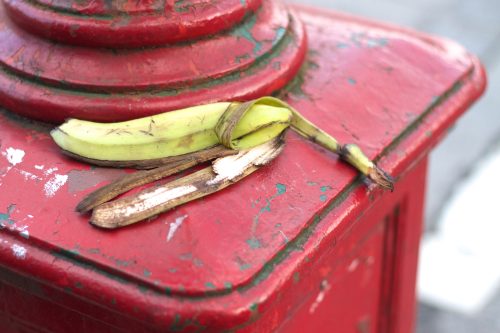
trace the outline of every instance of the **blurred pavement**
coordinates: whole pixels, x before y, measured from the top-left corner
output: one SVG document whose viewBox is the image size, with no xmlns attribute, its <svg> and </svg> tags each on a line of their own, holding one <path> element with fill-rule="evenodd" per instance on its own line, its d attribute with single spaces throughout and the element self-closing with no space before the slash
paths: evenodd
<svg viewBox="0 0 500 333">
<path fill-rule="evenodd" d="M 500 233 L 500 213 L 493 208 L 482 215 L 476 214 L 486 203 L 497 208 L 492 199 L 500 197 L 496 192 L 500 185 L 498 176 L 488 179 L 486 173 L 497 165 L 495 162 L 500 156 L 500 0 L 376 0 L 288 0 L 294 2 L 337 10 L 396 24 L 455 40 L 480 57 L 487 70 L 489 81 L 487 92 L 459 121 L 450 133 L 431 154 L 426 205 L 426 233 L 422 245 L 419 281 L 421 301 L 417 333 L 500 333 L 500 267 L 496 254 L 500 254 L 500 247 L 495 239 Z M 471 237 L 476 237 L 476 242 L 470 242 Z"/>
</svg>

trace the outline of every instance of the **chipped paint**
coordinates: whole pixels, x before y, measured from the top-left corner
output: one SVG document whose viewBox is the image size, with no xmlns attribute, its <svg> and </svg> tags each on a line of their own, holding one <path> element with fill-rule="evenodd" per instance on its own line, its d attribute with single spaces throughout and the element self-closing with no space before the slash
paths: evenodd
<svg viewBox="0 0 500 333">
<path fill-rule="evenodd" d="M 22 235 L 20 236 L 23 237 L 27 239 L 31 238 L 30 237 L 30 234 L 28 230 L 23 230 L 18 234 Z"/>
<path fill-rule="evenodd" d="M 20 228 L 18 228 L 20 236 L 26 239 L 29 239 L 30 235 L 28 229 L 27 231 L 28 226 L 24 226 Z"/>
<path fill-rule="evenodd" d="M 327 191 L 332 189 L 332 187 L 328 185 L 324 186 L 321 186 L 320 189 L 321 192 L 327 192 Z"/>
<path fill-rule="evenodd" d="M 65 175 L 56 174 L 52 177 L 45 183 L 44 188 L 45 195 L 49 198 L 54 196 L 59 189 L 65 184 L 69 176 Z"/>
<path fill-rule="evenodd" d="M 174 235 L 183 222 L 188 216 L 189 215 L 182 215 L 184 216 L 177 217 L 175 220 L 175 222 L 171 222 L 167 236 L 167 242 L 169 242 L 174 236 Z"/>
<path fill-rule="evenodd" d="M 15 204 L 11 204 L 7 207 L 7 211 L 4 213 L 0 213 L 0 224 L 2 227 L 3 228 L 7 226 L 2 222 L 4 221 L 11 225 L 15 224 L 15 222 L 11 217 L 12 212 L 15 210 L 16 206 Z"/>
<path fill-rule="evenodd" d="M 13 166 L 14 166 L 22 162 L 25 155 L 25 153 L 23 150 L 10 147 L 8 148 L 7 148 L 5 152 L 2 153 L 6 158 L 9 163 Z"/>
<path fill-rule="evenodd" d="M 11 247 L 12 252 L 15 257 L 21 260 L 27 259 L 26 258 L 27 251 L 24 247 L 17 244 L 13 244 Z"/>
<path fill-rule="evenodd" d="M 288 243 L 289 241 L 289 239 L 288 238 L 282 230 L 279 230 L 279 232 L 283 238 L 284 242 L 284 243 Z"/>
<path fill-rule="evenodd" d="M 42 178 L 30 172 L 28 172 L 24 170 L 20 170 L 20 172 L 24 177 L 24 178 L 26 181 L 29 180 L 41 181 L 42 179 Z"/>
<path fill-rule="evenodd" d="M 56 167 L 52 167 L 54 168 L 50 168 L 44 171 L 44 175 L 47 176 L 48 176 L 55 172 L 56 171 L 58 171 L 58 168 Z"/>
<path fill-rule="evenodd" d="M 252 249 L 258 249 L 262 247 L 260 242 L 257 238 L 253 237 L 254 238 L 247 239 L 246 242 L 250 247 Z"/>
<path fill-rule="evenodd" d="M 327 292 L 331 289 L 331 285 L 329 284 L 327 280 L 322 280 L 320 287 L 320 291 L 317 295 L 316 298 L 309 308 L 309 313 L 312 314 L 316 311 L 319 305 L 323 302 Z"/>
<path fill-rule="evenodd" d="M 266 205 L 260 208 L 260 209 L 256 216 L 254 217 L 252 227 L 252 234 L 255 233 L 260 218 L 263 213 L 267 212 L 271 212 L 271 202 L 276 198 L 286 193 L 286 185 L 284 184 L 280 183 L 276 184 L 276 190 L 277 192 L 272 196 L 268 198 L 266 198 Z"/>
</svg>

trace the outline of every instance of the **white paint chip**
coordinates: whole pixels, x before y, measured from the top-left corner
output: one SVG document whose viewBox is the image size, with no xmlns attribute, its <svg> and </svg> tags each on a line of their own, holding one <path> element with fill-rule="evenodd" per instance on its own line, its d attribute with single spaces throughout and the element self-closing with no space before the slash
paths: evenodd
<svg viewBox="0 0 500 333">
<path fill-rule="evenodd" d="M 50 168 L 45 171 L 44 170 L 44 175 L 46 176 L 50 175 L 59 169 L 56 167 L 53 168 Z"/>
<path fill-rule="evenodd" d="M 67 182 L 68 177 L 69 176 L 65 175 L 56 174 L 52 177 L 45 183 L 44 188 L 45 195 L 48 197 L 53 197 L 59 189 L 61 187 Z"/>
<path fill-rule="evenodd" d="M 189 215 L 185 215 L 175 219 L 175 222 L 170 223 L 170 226 L 167 237 L 167 242 L 168 242 L 173 238 L 175 233 L 179 227 L 180 227 L 183 222 L 188 216 Z"/>
<path fill-rule="evenodd" d="M 327 280 L 322 280 L 320 289 L 321 289 L 317 296 L 315 300 L 311 305 L 309 309 L 309 313 L 314 313 L 318 307 L 323 301 L 325 297 L 327 292 L 331 289 L 331 285 L 329 284 Z"/>
<path fill-rule="evenodd" d="M 41 180 L 42 178 L 32 173 L 22 170 L 19 172 L 24 176 L 25 180 Z"/>
<path fill-rule="evenodd" d="M 24 247 L 17 244 L 13 244 L 11 247 L 13 253 L 15 257 L 19 259 L 24 260 L 26 257 L 27 250 Z"/>
<path fill-rule="evenodd" d="M 27 230 L 24 230 L 20 231 L 20 234 L 23 238 L 28 239 L 29 239 L 29 231 Z"/>
<path fill-rule="evenodd" d="M 9 163 L 13 166 L 14 166 L 22 162 L 25 155 L 24 151 L 20 149 L 17 149 L 10 147 L 5 150 L 7 151 L 1 154 L 5 156 L 6 156 L 7 159 Z"/>
<path fill-rule="evenodd" d="M 43 170 L 44 169 L 44 165 L 35 165 L 35 167 L 34 165 L 35 169 L 39 170 Z"/>
</svg>

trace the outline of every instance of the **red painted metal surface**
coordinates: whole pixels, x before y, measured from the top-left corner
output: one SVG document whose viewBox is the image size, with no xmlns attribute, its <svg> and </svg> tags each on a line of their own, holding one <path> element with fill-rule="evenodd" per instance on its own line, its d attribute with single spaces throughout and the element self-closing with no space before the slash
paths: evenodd
<svg viewBox="0 0 500 333">
<path fill-rule="evenodd" d="M 483 91 L 485 80 L 480 62 L 454 43 L 332 12 L 296 7 L 288 20 L 303 21 L 309 42 L 308 54 L 297 76 L 277 93 L 340 141 L 356 143 L 397 179 L 395 193 L 367 189 L 352 170 L 334 156 L 289 132 L 285 150 L 274 162 L 221 193 L 184 205 L 147 222 L 109 233 L 89 226 L 86 217 L 73 212 L 77 202 L 93 189 L 126 171 L 90 167 L 62 156 L 47 134 L 51 126 L 4 111 L 0 113 L 0 223 L 0 327 L 7 332 L 165 332 L 236 332 L 411 332 L 414 319 L 416 262 L 422 219 L 422 207 L 427 153 L 452 124 Z M 123 111 L 124 117 L 155 112 L 174 100 L 133 97 L 133 108 L 119 109 L 131 101 L 110 98 L 102 109 L 86 107 L 100 98 L 76 95 L 63 99 L 64 92 L 50 87 L 45 98 L 39 83 L 14 77 L 15 70 L 4 70 L 0 76 L 1 101 L 16 112 L 56 121 L 73 112 L 94 117 Z M 261 76 L 245 67 L 237 68 L 226 62 L 212 67 L 243 73 L 237 80 L 205 89 L 209 99 L 238 99 L 268 90 L 253 90 Z M 263 60 L 264 72 L 288 70 L 270 79 L 266 89 L 278 90 L 295 73 L 305 51 L 304 37 L 297 28 L 288 59 L 273 67 L 274 60 Z M 205 101 L 198 92 L 185 91 L 177 96 L 183 103 Z M 0 33 L 9 33 L 11 22 L 0 25 Z M 173 223 L 183 220 L 178 229 L 169 237 Z M 279 11 L 265 20 L 281 20 Z M 63 73 L 50 68 L 45 77 Z M 134 79 L 124 75 L 120 83 Z M 13 41 L 24 33 L 16 31 Z M 1 60 L 4 69 L 8 57 Z"/>
<path fill-rule="evenodd" d="M 58 21 L 61 14 L 66 19 L 74 19 L 75 15 L 64 11 L 46 10 L 30 1 L 7 1 L 4 9 L 0 6 L 0 91 L 0 102 L 10 110 L 33 118 L 53 122 L 60 122 L 69 117 L 105 121 L 125 120 L 218 100 L 250 99 L 270 94 L 284 86 L 297 72 L 305 56 L 306 42 L 302 24 L 279 2 L 265 0 L 259 9 L 254 9 L 256 1 L 243 1 L 247 15 L 242 21 L 216 35 L 194 40 L 145 48 L 124 49 L 93 47 L 88 46 L 85 38 L 77 34 L 73 43 L 82 42 L 77 45 L 57 43 L 21 29 L 25 18 L 16 18 L 19 13 L 15 8 L 22 7 L 22 14 L 30 13 L 23 5 L 44 12 L 34 15 L 52 26 L 48 27 L 31 22 L 25 23 L 38 31 L 52 33 L 55 28 L 65 27 Z M 143 24 L 137 26 L 120 24 L 109 29 L 124 36 L 123 43 L 131 39 L 131 46 L 137 46 L 134 40 L 147 41 L 142 35 Z M 210 12 L 216 8 L 232 17 L 232 21 L 241 21 L 241 15 L 232 11 L 235 0 L 218 1 L 205 9 Z M 192 23 L 191 16 L 199 17 L 196 3 L 206 3 L 201 1 L 185 2 L 190 11 L 178 14 L 184 24 Z M 89 39 L 98 42 L 98 36 L 112 36 L 105 32 L 99 32 L 93 21 L 84 18 L 90 26 Z M 151 29 L 150 36 L 165 36 Z M 167 17 L 162 16 L 167 25 L 173 24 Z M 216 27 L 210 20 L 204 26 Z M 119 43 L 121 35 L 111 39 Z M 123 15 L 115 14 L 116 19 L 123 19 Z M 55 34 L 59 37 L 60 33 L 56 28 Z M 170 7 L 169 12 L 176 13 Z"/>
</svg>

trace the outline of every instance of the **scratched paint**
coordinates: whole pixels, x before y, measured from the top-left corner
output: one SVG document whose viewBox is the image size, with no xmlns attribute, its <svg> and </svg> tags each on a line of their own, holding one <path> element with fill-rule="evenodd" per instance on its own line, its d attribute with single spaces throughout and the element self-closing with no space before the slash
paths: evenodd
<svg viewBox="0 0 500 333">
<path fill-rule="evenodd" d="M 256 230 L 257 226 L 262 215 L 266 212 L 271 212 L 271 202 L 278 197 L 286 193 L 286 185 L 284 184 L 279 183 L 277 184 L 276 185 L 276 193 L 272 196 L 268 198 L 264 199 L 266 200 L 266 205 L 260 208 L 260 209 L 256 216 L 254 217 L 252 227 L 252 234 L 254 234 Z"/>
<path fill-rule="evenodd" d="M 27 249 L 22 246 L 17 244 L 13 244 L 11 247 L 12 252 L 15 257 L 21 260 L 22 260 L 26 259 Z"/>
<path fill-rule="evenodd" d="M 10 225 L 16 224 L 15 223 L 15 222 L 11 217 L 12 211 L 13 213 L 16 207 L 16 205 L 14 204 L 12 204 L 8 206 L 6 211 L 5 213 L 1 213 L 0 211 L 0 225 L 3 227 L 5 227 L 4 221 L 5 222 Z"/>
<path fill-rule="evenodd" d="M 45 195 L 49 198 L 54 196 L 57 192 L 66 182 L 69 176 L 65 175 L 56 174 L 52 177 L 45 183 L 44 188 Z"/>
<path fill-rule="evenodd" d="M 177 217 L 173 223 L 172 221 L 169 225 L 169 230 L 167 236 L 167 242 L 169 242 L 174 236 L 176 232 L 183 222 L 188 216 L 189 215 L 182 215 L 184 216 Z"/>
<path fill-rule="evenodd" d="M 314 301 L 311 305 L 309 309 L 309 313 L 312 314 L 316 311 L 318 307 L 324 300 L 327 293 L 331 288 L 331 286 L 328 282 L 327 280 L 322 280 L 320 287 L 320 291 L 317 295 Z"/>
<path fill-rule="evenodd" d="M 11 147 L 8 147 L 5 152 L 2 152 L 2 155 L 4 155 L 9 163 L 13 166 L 17 166 L 16 165 L 21 163 L 22 162 L 25 155 L 25 151 Z"/>
</svg>

